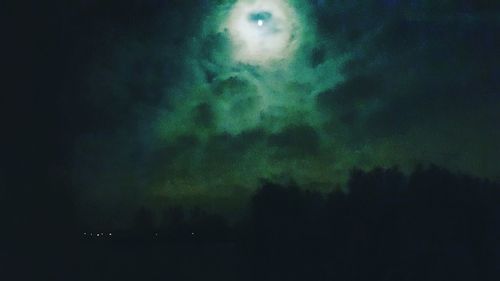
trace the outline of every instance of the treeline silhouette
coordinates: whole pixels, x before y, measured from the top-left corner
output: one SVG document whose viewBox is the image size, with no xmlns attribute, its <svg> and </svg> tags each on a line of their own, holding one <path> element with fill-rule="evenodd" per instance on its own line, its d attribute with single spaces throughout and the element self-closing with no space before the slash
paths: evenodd
<svg viewBox="0 0 500 281">
<path fill-rule="evenodd" d="M 461 174 L 456 174 L 435 166 L 424 168 L 419 166 L 408 177 L 396 168 L 385 169 L 379 168 L 367 172 L 357 169 L 352 170 L 345 191 L 335 190 L 327 194 L 302 189 L 292 183 L 286 186 L 264 181 L 253 197 L 248 217 L 230 225 L 223 217 L 206 213 L 198 209 L 187 212 L 180 208 L 172 208 L 166 211 L 160 223 L 155 224 L 152 212 L 144 208 L 138 211 L 133 229 L 113 234 L 113 239 L 101 239 L 107 243 L 85 242 L 87 250 L 96 245 L 87 255 L 107 249 L 106 257 L 93 264 L 99 268 L 114 278 L 154 278 L 169 277 L 175 280 L 197 280 L 201 278 L 219 280 L 448 280 L 500 280 L 500 187 L 498 183 Z M 134 260 L 117 262 L 129 264 L 125 273 L 114 265 L 116 256 L 134 246 Z"/>
</svg>

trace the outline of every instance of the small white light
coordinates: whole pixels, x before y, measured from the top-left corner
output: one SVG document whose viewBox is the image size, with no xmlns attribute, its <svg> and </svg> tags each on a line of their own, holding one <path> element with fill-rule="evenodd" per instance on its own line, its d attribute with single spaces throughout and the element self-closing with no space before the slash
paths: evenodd
<svg viewBox="0 0 500 281">
<path fill-rule="evenodd" d="M 98 233 L 97 236 L 98 237 L 101 235 Z"/>
<path fill-rule="evenodd" d="M 112 233 L 109 233 L 109 236 L 112 236 Z"/>
<path fill-rule="evenodd" d="M 292 3 L 297 1 L 277 0 L 236 0 L 231 10 L 228 14 L 227 20 L 220 26 L 221 31 L 228 30 L 233 47 L 233 59 L 239 62 L 248 63 L 254 65 L 265 65 L 269 62 L 290 58 L 292 54 L 298 46 L 301 40 L 302 30 L 298 15 L 295 11 Z"/>
<path fill-rule="evenodd" d="M 85 233 L 84 231 L 84 235 L 87 235 L 86 231 Z"/>
<path fill-rule="evenodd" d="M 194 235 L 196 233 L 193 232 L 190 234 Z"/>
</svg>

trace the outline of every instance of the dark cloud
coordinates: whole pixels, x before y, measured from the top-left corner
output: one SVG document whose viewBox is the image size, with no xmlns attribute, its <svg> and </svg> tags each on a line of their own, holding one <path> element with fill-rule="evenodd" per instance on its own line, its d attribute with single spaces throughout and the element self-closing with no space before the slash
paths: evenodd
<svg viewBox="0 0 500 281">
<path fill-rule="evenodd" d="M 374 99 L 383 95 L 383 82 L 380 78 L 373 75 L 373 77 L 363 76 L 358 76 L 350 78 L 339 85 L 334 89 L 323 92 L 318 95 L 318 103 L 320 107 L 325 107 L 326 110 L 330 105 L 339 106 L 352 107 L 359 103 Z"/>
<path fill-rule="evenodd" d="M 278 157 L 282 158 L 315 156 L 319 151 L 320 147 L 320 139 L 317 132 L 313 127 L 305 125 L 294 125 L 283 129 L 280 133 L 272 134 L 268 137 L 268 144 L 278 150 Z"/>
<path fill-rule="evenodd" d="M 217 95 L 233 96 L 240 95 L 240 94 L 244 95 L 248 93 L 255 93 L 256 89 L 249 81 L 241 77 L 233 76 L 222 80 L 214 84 L 213 92 Z"/>
<path fill-rule="evenodd" d="M 196 126 L 205 128 L 210 127 L 212 127 L 214 123 L 214 115 L 213 110 L 210 104 L 206 103 L 203 103 L 198 105 L 195 109 L 193 113 L 194 123 L 195 121 Z"/>
<path fill-rule="evenodd" d="M 208 142 L 205 149 L 208 156 L 208 163 L 237 163 L 251 147 L 264 140 L 265 133 L 261 130 L 254 130 L 252 131 L 247 131 L 238 135 L 221 134 L 212 137 Z"/>
<path fill-rule="evenodd" d="M 185 177 L 189 177 L 193 175 L 189 168 L 190 167 L 189 163 L 192 163 L 196 157 L 196 148 L 200 145 L 200 141 L 195 135 L 183 135 L 174 139 L 171 143 L 154 146 L 152 151 L 147 156 L 147 160 L 144 166 L 145 176 L 146 181 L 151 187 L 155 184 L 161 184 L 170 179 L 176 178 L 173 176 Z"/>
<path fill-rule="evenodd" d="M 350 134 L 358 141 L 362 139 L 361 136 L 366 136 L 368 132 L 374 132 L 381 128 L 373 128 L 371 124 L 367 124 L 371 119 L 373 114 L 379 114 L 383 110 L 381 102 L 386 94 L 385 91 L 382 78 L 376 74 L 371 76 L 353 76 L 333 89 L 328 90 L 321 93 L 317 96 L 317 103 L 319 108 L 327 113 L 334 122 L 332 123 L 340 122 L 349 128 Z M 335 132 L 339 131 L 338 125 L 335 125 L 328 130 Z"/>
<path fill-rule="evenodd" d="M 326 55 L 326 51 L 325 48 L 317 47 L 312 50 L 311 57 L 311 66 L 314 67 L 315 67 L 322 63 L 327 59 Z"/>
<path fill-rule="evenodd" d="M 450 17 L 442 17 L 431 20 L 422 19 L 418 20 L 412 19 L 401 13 L 380 21 L 373 29 L 363 29 L 364 38 L 371 38 L 362 48 L 356 49 L 355 56 L 342 68 L 346 78 L 343 83 L 318 95 L 318 106 L 352 129 L 352 133 L 362 132 L 363 138 L 377 137 L 404 134 L 407 130 L 438 120 L 451 120 L 457 116 L 473 112 L 478 107 L 486 108 L 489 103 L 499 103 L 498 94 L 500 90 L 497 74 L 498 57 L 490 55 L 500 47 L 499 40 L 492 36 L 500 30 L 498 22 L 485 18 L 481 19 L 476 15 L 469 17 L 457 14 L 447 9 Z M 361 135 L 354 134 L 358 139 Z M 485 123 L 476 125 L 482 127 Z"/>
</svg>

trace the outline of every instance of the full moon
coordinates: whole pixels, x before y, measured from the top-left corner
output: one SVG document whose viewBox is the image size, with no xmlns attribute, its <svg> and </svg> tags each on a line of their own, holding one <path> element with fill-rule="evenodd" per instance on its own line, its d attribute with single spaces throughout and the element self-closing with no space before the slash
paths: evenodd
<svg viewBox="0 0 500 281">
<path fill-rule="evenodd" d="M 233 48 L 233 59 L 239 62 L 257 65 L 265 65 L 274 62 L 288 59 L 292 56 L 299 43 L 301 29 L 298 20 L 295 10 L 289 2 L 285 0 L 239 0 L 233 6 L 223 27 L 229 33 Z"/>
</svg>

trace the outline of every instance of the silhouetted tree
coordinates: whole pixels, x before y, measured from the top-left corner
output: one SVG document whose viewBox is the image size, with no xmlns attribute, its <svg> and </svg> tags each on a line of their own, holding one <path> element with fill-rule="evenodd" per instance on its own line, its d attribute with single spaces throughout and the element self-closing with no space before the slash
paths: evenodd
<svg viewBox="0 0 500 281">
<path fill-rule="evenodd" d="M 137 213 L 134 222 L 134 231 L 137 236 L 144 239 L 147 238 L 152 238 L 154 233 L 155 226 L 154 222 L 153 213 L 148 209 L 144 207 L 142 207 Z"/>
</svg>

